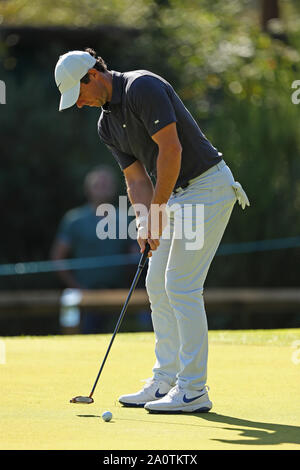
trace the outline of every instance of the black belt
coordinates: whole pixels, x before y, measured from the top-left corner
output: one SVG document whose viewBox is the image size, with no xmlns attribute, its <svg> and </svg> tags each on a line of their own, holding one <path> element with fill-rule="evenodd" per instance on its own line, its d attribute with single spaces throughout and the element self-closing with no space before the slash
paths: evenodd
<svg viewBox="0 0 300 470">
<path fill-rule="evenodd" d="M 193 178 L 177 187 L 173 190 L 172 194 L 176 194 L 178 192 L 183 190 L 187 187 L 198 177 L 205 174 L 207 172 L 216 166 L 217 167 L 220 169 L 224 167 L 226 164 L 223 159 L 220 162 L 214 165 L 208 169 L 204 172 L 199 174 L 199 175 L 194 176 Z"/>
<path fill-rule="evenodd" d="M 180 191 L 184 189 L 189 186 L 191 180 L 187 181 L 186 183 L 184 183 L 180 186 L 176 187 L 173 191 L 174 195 L 175 194 Z"/>
</svg>

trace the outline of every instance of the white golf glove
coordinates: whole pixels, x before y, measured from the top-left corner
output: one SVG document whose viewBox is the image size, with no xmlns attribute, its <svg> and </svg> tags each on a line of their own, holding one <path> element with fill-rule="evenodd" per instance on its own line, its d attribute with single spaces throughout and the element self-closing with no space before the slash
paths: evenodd
<svg viewBox="0 0 300 470">
<path fill-rule="evenodd" d="M 241 205 L 242 209 L 245 209 L 246 206 L 250 206 L 250 203 L 247 196 L 240 183 L 239 182 L 235 182 L 232 186 L 235 192 L 238 203 Z"/>
</svg>

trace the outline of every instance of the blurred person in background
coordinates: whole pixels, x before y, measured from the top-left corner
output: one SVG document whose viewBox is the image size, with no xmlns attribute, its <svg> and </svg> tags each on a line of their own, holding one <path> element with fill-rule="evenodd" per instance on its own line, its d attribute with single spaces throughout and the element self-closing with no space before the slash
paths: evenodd
<svg viewBox="0 0 300 470">
<path fill-rule="evenodd" d="M 120 254 L 129 254 L 135 241 L 123 239 L 98 239 L 96 229 L 100 219 L 96 214 L 97 207 L 101 204 L 106 203 L 113 204 L 117 193 L 117 183 L 115 175 L 110 167 L 102 165 L 94 168 L 84 177 L 84 191 L 87 201 L 84 205 L 69 210 L 61 220 L 51 251 L 51 259 L 55 261 L 70 258 L 76 258 L 95 257 Z M 58 276 L 66 288 L 79 289 L 113 289 L 127 287 L 126 281 L 129 269 L 125 266 L 110 266 L 103 268 L 82 269 L 58 271 Z M 80 330 L 76 332 L 87 333 L 96 333 L 102 330 L 104 326 L 110 322 L 104 319 L 100 312 L 86 311 L 82 308 L 81 313 Z M 118 220 L 118 210 L 116 210 Z"/>
</svg>

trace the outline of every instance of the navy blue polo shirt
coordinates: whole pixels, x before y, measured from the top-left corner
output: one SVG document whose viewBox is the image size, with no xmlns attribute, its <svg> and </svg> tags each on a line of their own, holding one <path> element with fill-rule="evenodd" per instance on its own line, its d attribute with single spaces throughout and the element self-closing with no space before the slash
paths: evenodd
<svg viewBox="0 0 300 470">
<path fill-rule="evenodd" d="M 205 136 L 194 119 L 172 87 L 166 80 L 155 74 L 145 70 L 137 70 L 123 73 L 112 71 L 112 97 L 110 102 L 104 105 L 98 122 L 98 133 L 100 138 L 108 147 L 123 170 L 138 160 L 143 164 L 150 175 L 156 177 L 156 162 L 158 154 L 158 146 L 150 137 L 170 123 L 176 122 L 177 130 L 182 149 L 182 157 L 180 173 L 174 188 L 184 185 L 191 179 L 201 174 L 222 160 L 222 155 L 209 141 Z"/>
</svg>

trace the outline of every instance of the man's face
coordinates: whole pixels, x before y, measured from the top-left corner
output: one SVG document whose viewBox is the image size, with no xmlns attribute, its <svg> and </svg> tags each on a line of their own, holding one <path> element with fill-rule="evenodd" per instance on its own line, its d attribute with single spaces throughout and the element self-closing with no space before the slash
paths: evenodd
<svg viewBox="0 0 300 470">
<path fill-rule="evenodd" d="M 109 170 L 101 169 L 103 170 L 94 171 L 89 174 L 85 182 L 85 187 L 87 196 L 90 202 L 96 205 L 107 202 L 111 202 L 115 196 L 117 189 L 116 185 L 116 181 L 113 174 Z"/>
<path fill-rule="evenodd" d="M 103 79 L 102 74 L 98 71 L 94 69 L 89 69 L 89 76 L 90 80 L 87 84 L 80 82 L 80 93 L 78 99 L 76 103 L 78 108 L 85 106 L 100 107 L 104 105 L 108 100 L 108 91 L 105 79 Z"/>
</svg>

